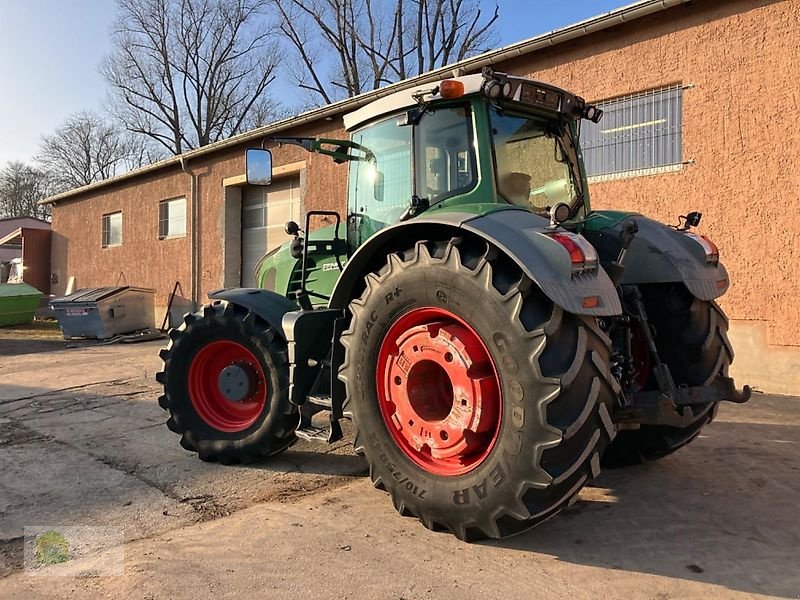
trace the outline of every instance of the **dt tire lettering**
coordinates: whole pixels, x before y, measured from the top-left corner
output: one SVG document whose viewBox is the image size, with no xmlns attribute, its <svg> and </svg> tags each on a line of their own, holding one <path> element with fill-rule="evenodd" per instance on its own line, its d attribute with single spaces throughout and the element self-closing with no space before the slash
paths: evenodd
<svg viewBox="0 0 800 600">
<path fill-rule="evenodd" d="M 376 311 L 373 310 L 365 324 L 365 331 L 362 333 L 361 338 L 362 343 L 366 343 L 369 337 L 369 335 L 379 317 Z"/>
<path fill-rule="evenodd" d="M 380 460 L 400 486 L 405 488 L 409 492 L 421 499 L 425 499 L 427 494 L 427 490 L 414 482 L 400 470 L 397 467 L 390 459 L 387 452 L 382 446 L 375 435 L 374 433 L 370 437 L 375 442 L 375 446 L 379 449 L 379 454 Z"/>
<path fill-rule="evenodd" d="M 490 489 L 486 478 L 483 481 L 470 487 L 454 491 L 453 496 L 453 503 L 457 505 L 466 505 L 471 504 L 473 496 L 480 502 L 488 497 Z M 497 464 L 490 473 L 490 483 L 492 489 L 498 489 L 506 482 L 506 472 L 502 464 Z"/>
</svg>

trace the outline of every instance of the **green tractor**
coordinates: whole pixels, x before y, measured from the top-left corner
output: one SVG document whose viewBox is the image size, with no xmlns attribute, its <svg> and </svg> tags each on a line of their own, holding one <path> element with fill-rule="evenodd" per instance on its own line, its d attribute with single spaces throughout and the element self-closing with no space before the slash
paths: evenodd
<svg viewBox="0 0 800 600">
<path fill-rule="evenodd" d="M 257 271 L 261 289 L 225 289 L 210 294 L 211 302 L 171 331 L 158 380 L 165 390 L 158 403 L 170 414 L 167 424 L 200 459 L 226 464 L 259 460 L 289 448 L 299 438 L 331 442 L 342 439 L 341 418 L 352 420 L 355 450 L 366 458 L 374 486 L 387 491 L 400 514 L 416 516 L 428 529 L 447 530 L 464 540 L 513 535 L 547 519 L 575 500 L 582 487 L 605 467 L 660 459 L 690 442 L 713 419 L 720 401 L 745 402 L 751 390 L 737 391 L 727 373 L 734 354 L 726 335 L 727 319 L 715 301 L 730 285 L 715 244 L 693 231 L 702 215 L 690 212 L 673 228 L 635 214 L 592 210 L 578 138 L 581 120 L 599 121 L 603 113 L 579 97 L 552 86 L 486 69 L 482 74 L 448 79 L 422 89 L 395 92 L 344 117 L 351 139 L 272 138 L 271 142 L 296 144 L 350 165 L 347 213 L 308 210 L 303 227 L 287 223 L 288 242 L 262 259 Z M 271 154 L 265 149 L 247 150 L 247 182 L 264 186 L 271 180 Z"/>
</svg>

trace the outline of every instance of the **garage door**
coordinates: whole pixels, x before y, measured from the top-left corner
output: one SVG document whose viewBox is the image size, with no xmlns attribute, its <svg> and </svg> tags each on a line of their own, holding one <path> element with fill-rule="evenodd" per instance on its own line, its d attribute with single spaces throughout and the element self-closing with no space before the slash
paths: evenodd
<svg viewBox="0 0 800 600">
<path fill-rule="evenodd" d="M 243 287 L 257 287 L 255 276 L 255 266 L 265 254 L 289 239 L 283 229 L 287 220 L 294 220 L 301 224 L 302 212 L 299 177 L 291 177 L 274 181 L 271 185 L 263 187 L 247 186 L 243 189 L 242 202 L 242 255 L 241 283 Z"/>
</svg>

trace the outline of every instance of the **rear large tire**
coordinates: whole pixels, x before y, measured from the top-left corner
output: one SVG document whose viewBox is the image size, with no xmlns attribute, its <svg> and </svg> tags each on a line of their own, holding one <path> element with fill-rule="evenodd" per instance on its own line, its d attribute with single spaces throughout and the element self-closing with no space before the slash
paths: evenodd
<svg viewBox="0 0 800 600">
<path fill-rule="evenodd" d="M 732 347 L 727 337 L 728 321 L 722 310 L 715 302 L 704 301 L 691 296 L 683 285 L 673 284 L 641 287 L 648 317 L 656 332 L 655 341 L 661 360 L 668 365 L 676 385 L 699 386 L 710 384 L 718 374 L 726 375 L 734 356 Z M 694 420 L 685 427 L 644 425 L 638 430 L 620 432 L 603 456 L 603 466 L 609 468 L 637 464 L 662 458 L 685 446 L 697 437 L 704 426 L 714 419 L 718 402 L 692 406 Z M 657 389 L 655 382 L 650 379 L 649 388 Z"/>
<path fill-rule="evenodd" d="M 347 389 L 344 413 L 354 421 L 356 450 L 366 456 L 374 486 L 389 492 L 396 509 L 403 515 L 416 516 L 427 528 L 448 530 L 462 539 L 498 538 L 519 533 L 547 519 L 570 503 L 587 481 L 599 473 L 600 455 L 615 433 L 609 414 L 618 389 L 608 370 L 609 341 L 594 321 L 561 311 L 509 259 L 481 241 L 455 240 L 417 243 L 413 248 L 390 256 L 381 270 L 366 277 L 366 290 L 349 305 L 353 320 L 341 339 L 347 353 L 339 375 Z"/>
<path fill-rule="evenodd" d="M 158 404 L 171 415 L 166 424 L 171 431 L 181 435 L 181 445 L 205 461 L 219 461 L 224 464 L 247 463 L 283 451 L 296 441 L 295 432 L 298 422 L 297 409 L 288 400 L 288 367 L 286 343 L 264 320 L 246 309 L 225 301 L 216 301 L 194 314 L 187 314 L 182 325 L 170 331 L 170 343 L 160 353 L 165 368 L 155 376 L 165 391 Z M 227 389 L 225 368 L 233 384 Z M 234 402 L 225 394 L 237 396 Z"/>
</svg>

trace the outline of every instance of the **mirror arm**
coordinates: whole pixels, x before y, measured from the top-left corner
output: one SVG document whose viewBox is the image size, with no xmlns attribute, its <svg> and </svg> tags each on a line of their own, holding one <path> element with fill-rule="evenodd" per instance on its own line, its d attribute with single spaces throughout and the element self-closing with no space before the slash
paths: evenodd
<svg viewBox="0 0 800 600">
<path fill-rule="evenodd" d="M 358 161 L 375 162 L 376 158 L 373 152 L 364 146 L 353 141 L 321 138 L 314 142 L 312 151 L 333 157 L 336 162 Z M 348 152 L 348 149 L 354 150 L 363 153 L 363 157 Z M 326 148 L 323 146 L 334 146 L 335 149 Z"/>
<path fill-rule="evenodd" d="M 277 143 L 279 146 L 284 144 L 300 146 L 308 152 L 317 153 L 330 156 L 337 162 L 358 161 L 366 161 L 375 162 L 375 155 L 367 148 L 357 143 L 347 140 L 343 140 L 322 138 L 318 139 L 309 137 L 286 137 L 274 136 L 265 138 L 262 142 L 262 149 L 267 142 Z M 355 150 L 363 153 L 363 157 L 348 152 L 348 149 Z M 334 146 L 333 150 L 325 146 Z"/>
</svg>

